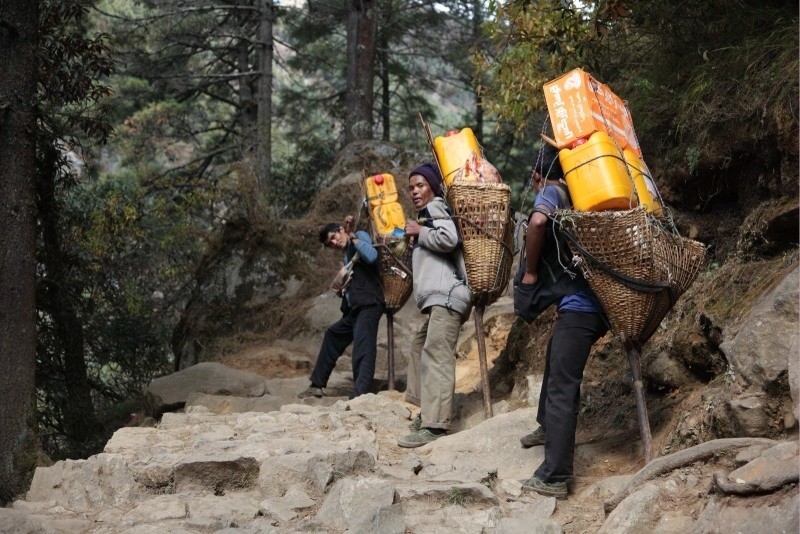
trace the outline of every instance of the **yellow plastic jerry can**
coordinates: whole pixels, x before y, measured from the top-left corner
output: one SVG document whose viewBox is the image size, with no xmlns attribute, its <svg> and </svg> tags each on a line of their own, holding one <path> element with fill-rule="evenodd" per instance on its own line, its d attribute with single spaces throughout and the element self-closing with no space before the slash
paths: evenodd
<svg viewBox="0 0 800 534">
<path fill-rule="evenodd" d="M 370 176 L 365 180 L 367 192 L 367 196 L 371 209 L 385 203 L 398 202 L 398 193 L 393 175 L 386 173 Z"/>
<path fill-rule="evenodd" d="M 403 237 L 406 221 L 402 206 L 397 202 L 389 202 L 371 208 L 371 215 L 374 226 L 377 233 L 382 236 L 388 236 Z"/>
<path fill-rule="evenodd" d="M 582 211 L 624 210 L 633 208 L 638 205 L 633 182 L 627 171 L 622 152 L 607 133 L 598 131 L 592 134 L 586 142 L 571 149 L 565 148 L 559 151 L 559 159 L 573 204 L 574 209 Z"/>
<path fill-rule="evenodd" d="M 436 137 L 434 140 L 434 148 L 440 167 L 442 173 L 445 186 L 449 186 L 455 178 L 457 171 L 462 168 L 474 151 L 478 157 L 482 157 L 481 149 L 471 128 L 465 128 L 460 131 L 454 130 L 449 131 L 443 136 Z"/>
<path fill-rule="evenodd" d="M 633 179 L 637 195 L 639 200 L 639 204 L 646 207 L 647 212 L 656 215 L 660 215 L 662 210 L 657 188 L 647 167 L 643 160 L 638 157 L 636 153 L 629 149 L 625 149 L 623 153 L 629 171 Z"/>
</svg>

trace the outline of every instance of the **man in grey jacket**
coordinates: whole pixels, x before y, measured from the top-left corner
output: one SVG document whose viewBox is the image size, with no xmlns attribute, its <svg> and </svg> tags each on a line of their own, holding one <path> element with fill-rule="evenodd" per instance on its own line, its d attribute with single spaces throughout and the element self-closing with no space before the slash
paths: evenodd
<svg viewBox="0 0 800 534">
<path fill-rule="evenodd" d="M 442 195 L 442 178 L 437 168 L 429 162 L 412 170 L 409 179 L 409 192 L 417 213 L 417 220 L 408 220 L 404 232 L 414 240 L 412 260 L 414 294 L 418 307 L 427 318 L 414 338 L 408 367 L 406 401 L 420 407 L 420 413 L 411 425 L 412 433 L 398 440 L 400 447 L 419 447 L 444 435 L 450 427 L 455 384 L 456 347 L 461 326 L 469 317 L 472 305 L 470 292 L 466 284 L 464 262 L 458 233 Z"/>
</svg>

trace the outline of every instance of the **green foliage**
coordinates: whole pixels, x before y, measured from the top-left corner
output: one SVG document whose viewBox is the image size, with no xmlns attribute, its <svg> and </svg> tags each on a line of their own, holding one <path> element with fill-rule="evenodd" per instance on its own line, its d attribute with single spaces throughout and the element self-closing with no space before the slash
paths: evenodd
<svg viewBox="0 0 800 534">
<path fill-rule="evenodd" d="M 125 147 L 135 159 L 145 156 L 164 170 L 177 168 L 183 170 L 197 163 L 191 171 L 202 174 L 210 170 L 213 164 L 227 163 L 239 159 L 253 149 L 257 86 L 257 47 L 254 41 L 259 15 L 256 1 L 226 5 L 178 0 L 153 4 L 107 0 L 99 24 L 115 28 L 112 44 L 116 54 L 125 59 L 125 69 L 113 80 L 118 92 L 116 116 L 125 124 L 124 132 L 132 146 Z"/>
<path fill-rule="evenodd" d="M 336 155 L 336 148 L 333 140 L 317 131 L 312 131 L 306 134 L 296 137 L 291 147 L 287 147 L 290 153 L 279 153 L 280 157 L 276 159 L 273 171 L 273 178 L 274 186 L 270 196 L 271 203 L 277 210 L 280 215 L 286 217 L 296 217 L 301 216 L 307 212 L 316 193 L 326 176 L 325 170 L 329 168 Z"/>
<path fill-rule="evenodd" d="M 486 26 L 487 35 L 495 44 L 496 51 L 491 55 L 478 55 L 476 61 L 492 76 L 485 92 L 486 109 L 501 120 L 510 122 L 515 125 L 517 133 L 521 135 L 531 128 L 538 132 L 540 125 L 541 112 L 544 108 L 544 95 L 541 89 L 543 83 L 582 63 L 586 51 L 593 43 L 591 28 L 584 11 L 564 7 L 560 3 L 541 1 L 498 5 L 494 18 Z"/>
<path fill-rule="evenodd" d="M 687 90 L 679 95 L 676 125 L 678 133 L 690 132 L 701 139 L 706 139 L 728 124 L 735 123 L 746 129 L 746 135 L 755 141 L 770 134 L 770 130 L 787 139 L 791 134 L 786 130 L 796 126 L 796 116 L 792 117 L 791 104 L 797 100 L 797 73 L 799 68 L 796 42 L 797 24 L 777 18 L 775 27 L 769 31 L 760 31 L 714 50 L 703 51 L 703 61 L 694 68 Z"/>
<path fill-rule="evenodd" d="M 38 94 L 41 112 L 40 118 L 42 131 L 50 135 L 53 143 L 56 139 L 73 138 L 80 133 L 104 142 L 111 133 L 111 125 L 105 118 L 104 98 L 111 94 L 111 87 L 105 81 L 114 68 L 114 61 L 110 58 L 103 33 L 88 38 L 84 30 L 88 7 L 88 2 L 78 0 L 64 1 L 47 0 L 42 2 L 40 14 L 39 81 Z"/>
<path fill-rule="evenodd" d="M 95 451 L 123 421 L 116 419 L 115 406 L 130 399 L 139 399 L 145 383 L 169 367 L 169 354 L 164 349 L 171 334 L 169 326 L 174 312 L 156 289 L 163 291 L 174 285 L 175 266 L 151 248 L 159 242 L 153 215 L 136 196 L 139 191 L 130 180 L 83 182 L 67 191 L 61 198 L 61 218 L 63 246 L 68 253 L 69 271 L 60 281 L 83 330 L 81 349 L 92 390 L 93 403 L 100 425 L 90 442 L 72 443 L 70 433 L 63 423 L 70 399 L 65 396 L 64 388 L 55 386 L 66 376 L 57 349 L 64 341 L 49 310 L 41 310 L 39 329 L 40 359 L 38 367 L 40 412 L 43 420 L 42 436 L 48 453 L 57 458 L 84 454 Z M 187 267 L 179 264 L 180 281 L 185 280 Z"/>
<path fill-rule="evenodd" d="M 421 112 L 430 123 L 453 126 L 463 122 L 463 116 L 469 114 L 468 125 L 474 122 L 474 100 L 470 96 L 473 76 L 468 53 L 472 37 L 462 12 L 456 12 L 457 2 L 446 2 L 447 12 L 432 3 L 411 3 L 394 0 L 381 0 L 374 5 L 378 24 L 374 120 L 375 136 L 399 143 L 419 143 L 422 139 L 418 116 Z M 299 129 L 307 132 L 316 125 L 321 111 L 327 136 L 340 147 L 344 114 L 346 55 L 346 3 L 312 4 L 308 11 L 286 10 L 283 29 L 289 50 L 286 55 L 287 71 L 278 74 L 276 118 L 280 125 L 291 122 L 299 124 Z M 390 131 L 384 132 L 384 113 L 389 117 Z M 387 108 L 381 107 L 388 101 Z"/>
<path fill-rule="evenodd" d="M 459 488 L 452 488 L 449 497 L 449 503 L 453 505 L 465 507 L 473 500 L 466 490 Z"/>
<path fill-rule="evenodd" d="M 699 147 L 695 146 L 691 146 L 687 148 L 685 158 L 688 169 L 690 174 L 694 174 L 698 168 L 700 163 L 701 151 Z"/>
<path fill-rule="evenodd" d="M 583 67 L 629 102 L 641 143 L 649 154 L 682 162 L 691 173 L 702 167 L 726 166 L 734 151 L 752 151 L 759 143 L 777 140 L 782 151 L 796 155 L 798 114 L 791 109 L 798 99 L 797 6 L 784 2 L 739 2 L 734 9 L 726 2 L 715 0 L 689 3 L 681 2 L 601 0 L 580 3 L 539 1 L 499 5 L 488 30 L 496 45 L 495 55 L 478 58 L 493 76 L 486 93 L 487 109 L 516 126 L 516 135 L 524 135 L 544 107 L 542 84 L 574 67 Z"/>
</svg>

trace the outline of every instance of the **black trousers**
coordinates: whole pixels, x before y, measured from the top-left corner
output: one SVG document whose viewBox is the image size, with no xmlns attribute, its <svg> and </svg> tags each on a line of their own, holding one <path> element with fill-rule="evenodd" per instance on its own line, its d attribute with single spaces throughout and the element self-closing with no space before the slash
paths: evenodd
<svg viewBox="0 0 800 534">
<path fill-rule="evenodd" d="M 560 312 L 553 333 L 548 345 L 544 374 L 537 416 L 537 421 L 546 431 L 544 460 L 534 473 L 539 479 L 548 482 L 566 482 L 572 479 L 577 419 L 580 403 L 580 388 L 584 370 L 592 345 L 607 332 L 607 324 L 600 313 Z"/>
<path fill-rule="evenodd" d="M 355 387 L 350 396 L 351 399 L 357 396 L 370 392 L 374 375 L 377 349 L 377 333 L 380 319 L 383 312 L 383 305 L 372 305 L 349 310 L 341 319 L 329 327 L 326 331 L 314 369 L 310 377 L 312 386 L 319 387 L 325 387 L 338 359 L 349 345 L 353 343 L 352 359 L 353 375 Z"/>
</svg>

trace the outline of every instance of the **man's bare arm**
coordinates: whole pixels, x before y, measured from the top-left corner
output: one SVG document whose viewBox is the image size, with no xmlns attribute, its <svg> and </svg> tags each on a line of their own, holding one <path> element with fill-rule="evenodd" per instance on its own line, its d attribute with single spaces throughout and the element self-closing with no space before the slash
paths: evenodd
<svg viewBox="0 0 800 534">
<path fill-rule="evenodd" d="M 526 233 L 526 272 L 521 281 L 523 284 L 534 284 L 537 280 L 537 269 L 539 260 L 545 237 L 545 232 L 548 219 L 545 215 L 537 211 L 535 211 L 530 218 Z"/>
</svg>

